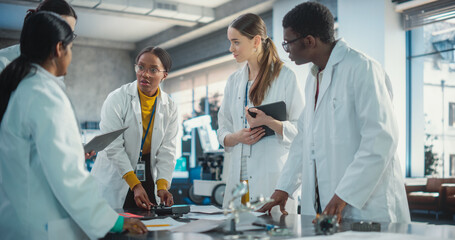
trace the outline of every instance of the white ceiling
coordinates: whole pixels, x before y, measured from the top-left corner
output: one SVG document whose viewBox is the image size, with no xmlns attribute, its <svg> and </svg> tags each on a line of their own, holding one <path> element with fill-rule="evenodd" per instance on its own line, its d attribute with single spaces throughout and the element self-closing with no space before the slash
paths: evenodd
<svg viewBox="0 0 455 240">
<path fill-rule="evenodd" d="M 183 3 L 200 6 L 211 8 L 214 8 L 219 6 L 229 1 L 230 0 L 173 0 L 173 2 L 178 2 Z"/>
<path fill-rule="evenodd" d="M 80 36 L 98 39 L 118 41 L 129 42 L 136 42 L 148 37 L 152 36 L 175 25 L 164 22 L 159 22 L 155 20 L 137 19 L 125 17 L 109 15 L 105 15 L 79 11 L 78 13 L 78 20 L 75 31 Z"/>
<path fill-rule="evenodd" d="M 85 8 L 75 7 L 78 16 L 78 20 L 75 31 L 79 36 L 92 39 L 103 40 L 126 42 L 137 42 L 170 28 L 176 25 L 175 22 L 166 19 L 155 17 L 135 16 L 130 14 L 112 13 Z M 22 27 L 24 17 L 28 9 L 36 7 L 39 4 L 36 2 L 18 1 L 5 0 L 7 1 L 0 1 L 0 29 L 19 31 Z M 177 2 L 211 8 L 217 7 L 231 0 L 173 0 L 173 2 Z"/>
</svg>

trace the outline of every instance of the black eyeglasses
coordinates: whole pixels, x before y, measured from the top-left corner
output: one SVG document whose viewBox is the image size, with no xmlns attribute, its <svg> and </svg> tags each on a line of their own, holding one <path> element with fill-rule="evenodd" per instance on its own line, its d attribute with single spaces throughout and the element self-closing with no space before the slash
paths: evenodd
<svg viewBox="0 0 455 240">
<path fill-rule="evenodd" d="M 64 42 L 68 42 L 66 43 L 73 42 L 76 38 L 77 36 L 78 35 L 73 32 L 72 32 L 65 38 L 66 39 L 62 41 Z"/>
<path fill-rule="evenodd" d="M 302 36 L 300 37 L 299 37 L 295 39 L 288 41 L 283 41 L 282 44 L 283 47 L 286 52 L 289 52 L 289 44 L 290 44 L 297 41 L 298 40 L 303 38 L 307 36 Z"/>
</svg>

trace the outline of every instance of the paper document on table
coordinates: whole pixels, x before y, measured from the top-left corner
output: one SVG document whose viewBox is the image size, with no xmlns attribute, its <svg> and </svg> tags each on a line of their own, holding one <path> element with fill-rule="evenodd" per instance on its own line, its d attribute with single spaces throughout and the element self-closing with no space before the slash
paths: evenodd
<svg viewBox="0 0 455 240">
<path fill-rule="evenodd" d="M 187 224 L 185 223 L 176 221 L 172 218 L 168 217 L 167 218 L 161 219 L 154 219 L 150 220 L 142 221 L 149 231 L 169 230 Z"/>
<path fill-rule="evenodd" d="M 183 218 L 192 219 L 198 219 L 215 220 L 224 220 L 228 219 L 230 215 L 218 214 L 209 214 L 199 213 L 195 213 L 189 212 L 191 213 L 185 214 L 181 217 Z"/>
<path fill-rule="evenodd" d="M 182 226 L 177 227 L 171 230 L 174 232 L 191 232 L 195 233 L 206 232 L 214 229 L 222 225 L 225 221 L 223 220 L 209 220 L 203 219 L 199 220 L 193 221 Z"/>
<path fill-rule="evenodd" d="M 434 240 L 436 237 L 414 235 L 410 234 L 389 233 L 385 232 L 362 232 L 346 231 L 348 232 L 337 233 L 333 235 L 329 236 L 325 235 L 318 236 L 297 238 L 293 238 L 292 240 L 366 240 L 364 239 L 373 240 Z M 439 239 L 443 240 L 442 238 L 438 238 Z"/>
<path fill-rule="evenodd" d="M 265 230 L 265 228 L 263 227 L 257 226 L 251 225 L 253 224 L 249 224 L 247 225 L 242 225 L 236 226 L 236 230 L 239 231 L 246 231 L 261 230 Z"/>
<path fill-rule="evenodd" d="M 212 205 L 191 205 L 190 208 L 191 209 L 190 212 L 196 213 L 213 214 L 223 214 L 223 209 L 221 209 Z"/>
<path fill-rule="evenodd" d="M 251 213 L 257 217 L 267 214 L 264 212 L 253 212 Z"/>
<path fill-rule="evenodd" d="M 193 206 L 191 206 L 191 212 L 182 216 L 182 218 L 193 219 L 217 220 L 226 220 L 230 218 L 231 214 L 224 215 L 224 213 L 220 212 L 215 212 L 216 207 L 210 208 L 198 208 L 203 206 L 199 206 L 195 208 L 194 209 L 195 211 L 193 212 Z M 256 216 L 254 217 L 258 217 L 266 214 L 267 213 L 257 212 L 249 212 L 250 214 Z M 205 213 L 198 211 L 206 211 Z"/>
</svg>

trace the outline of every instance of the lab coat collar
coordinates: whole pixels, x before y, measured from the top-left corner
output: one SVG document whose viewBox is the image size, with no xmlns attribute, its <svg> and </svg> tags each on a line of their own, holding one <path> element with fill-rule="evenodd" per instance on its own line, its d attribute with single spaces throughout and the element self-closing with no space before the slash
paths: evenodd
<svg viewBox="0 0 455 240">
<path fill-rule="evenodd" d="M 58 77 L 52 74 L 42 67 L 40 65 L 32 63 L 34 64 L 31 65 L 37 68 L 36 73 L 38 73 L 44 75 L 45 77 L 50 79 L 57 83 L 58 86 L 65 90 L 66 86 L 64 82 L 64 78 L 65 77 L 61 76 Z"/>
<path fill-rule="evenodd" d="M 137 83 L 137 80 L 136 80 L 130 84 L 127 91 L 129 95 L 133 96 L 134 97 L 139 98 Z M 161 88 L 157 97 L 160 101 L 160 104 L 168 104 L 168 98 L 166 97 L 166 93 L 162 91 L 162 89 Z"/>
<path fill-rule="evenodd" d="M 330 55 L 329 59 L 327 63 L 326 68 L 329 66 L 332 67 L 341 61 L 347 53 L 348 49 L 347 43 L 342 38 L 338 40 L 337 40 L 335 45 Z"/>
<path fill-rule="evenodd" d="M 332 66 L 336 64 L 342 60 L 345 55 L 347 51 L 347 44 L 342 38 L 338 40 L 337 40 L 335 45 L 331 53 L 328 61 L 326 65 L 326 69 L 328 66 Z M 311 73 L 315 78 L 318 73 L 320 69 L 319 68 L 318 66 L 313 64 L 313 65 L 310 70 Z"/>
<path fill-rule="evenodd" d="M 331 53 L 328 61 L 324 70 L 324 73 L 320 87 L 319 96 L 318 94 L 318 99 L 315 111 L 317 111 L 322 100 L 329 86 L 331 85 L 333 69 L 335 65 L 342 61 L 342 60 L 345 56 L 348 50 L 348 47 L 346 43 L 343 39 L 338 39 Z"/>
<path fill-rule="evenodd" d="M 249 68 L 248 64 L 245 64 L 243 68 L 242 69 L 243 78 L 246 79 L 247 82 L 249 79 Z"/>
</svg>

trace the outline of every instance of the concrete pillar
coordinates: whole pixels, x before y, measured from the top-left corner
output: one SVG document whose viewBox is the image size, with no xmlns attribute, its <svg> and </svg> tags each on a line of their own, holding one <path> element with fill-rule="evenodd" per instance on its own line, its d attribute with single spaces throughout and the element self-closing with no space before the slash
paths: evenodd
<svg viewBox="0 0 455 240">
<path fill-rule="evenodd" d="M 406 130 L 407 126 L 406 109 L 406 51 L 405 32 L 401 26 L 400 15 L 394 11 L 394 5 L 391 1 L 381 0 L 338 0 L 338 36 L 345 39 L 350 46 L 365 53 L 379 62 L 384 67 L 390 78 L 392 83 L 394 95 L 394 105 L 398 123 L 400 140 L 398 146 L 398 153 L 403 173 L 405 175 L 405 166 L 407 154 L 406 147 Z"/>
</svg>

